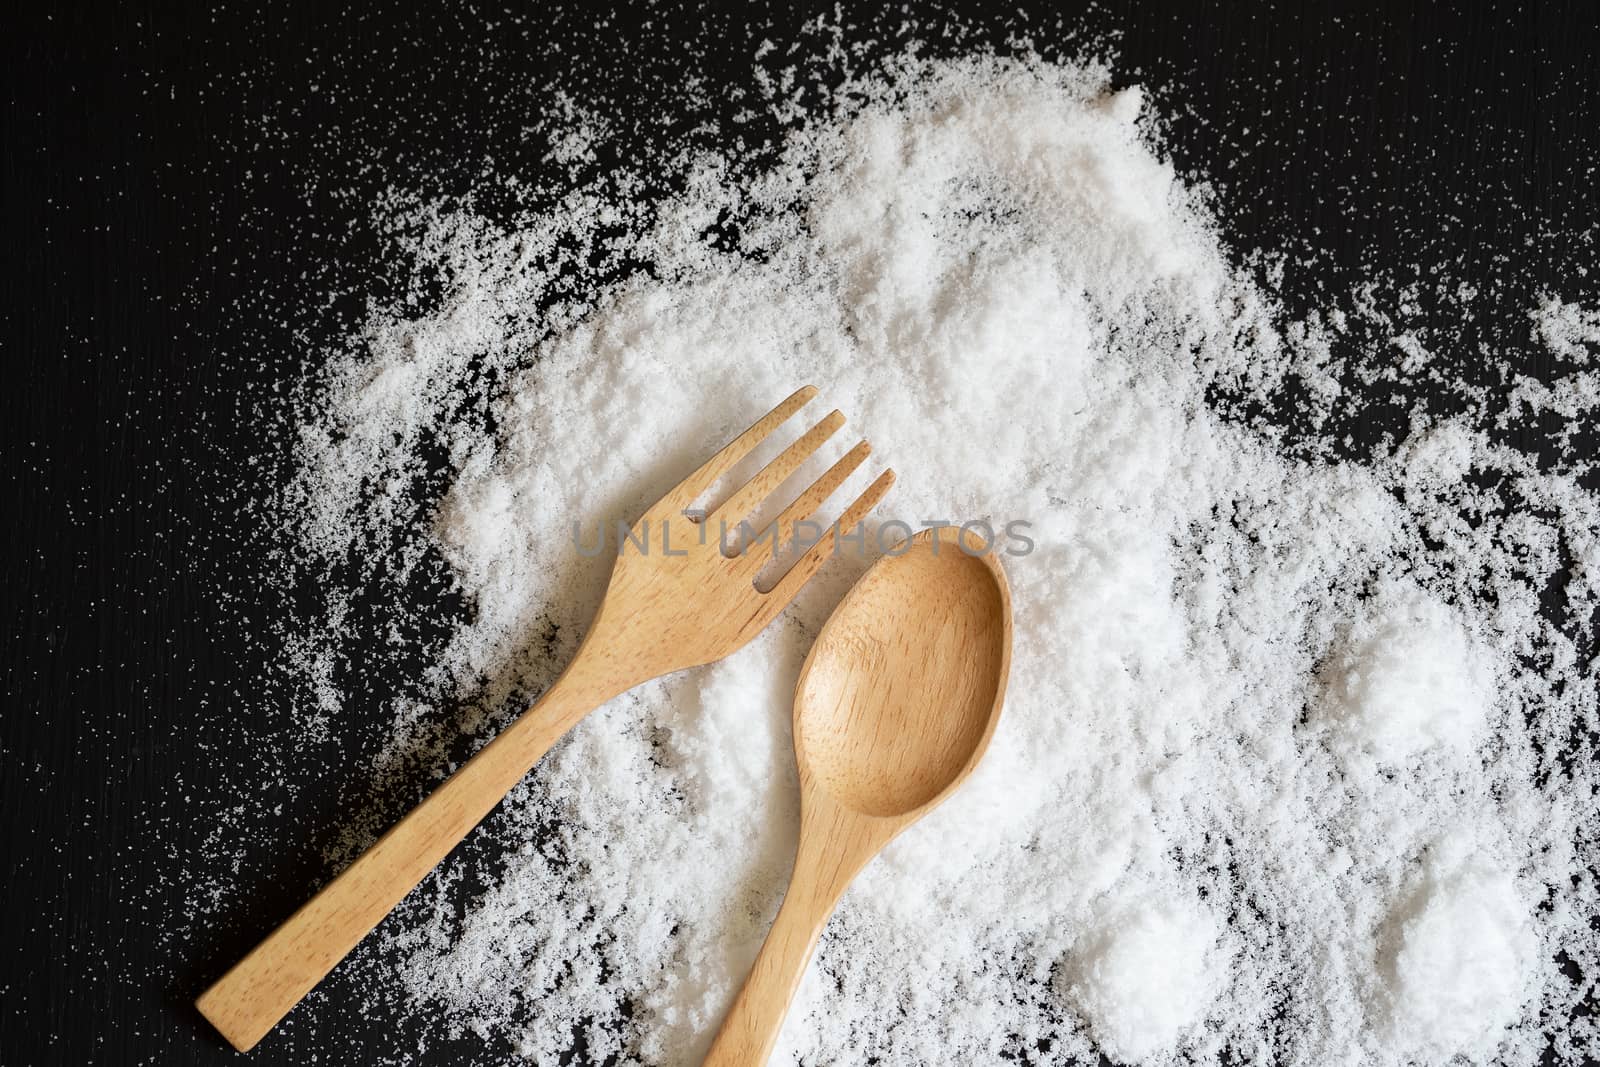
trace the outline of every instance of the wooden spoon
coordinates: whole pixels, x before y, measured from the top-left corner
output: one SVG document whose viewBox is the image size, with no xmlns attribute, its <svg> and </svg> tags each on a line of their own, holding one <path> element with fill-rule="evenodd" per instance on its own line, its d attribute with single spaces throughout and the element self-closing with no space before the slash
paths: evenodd
<svg viewBox="0 0 1600 1067">
<path fill-rule="evenodd" d="M 801 669 L 794 707 L 794 734 L 801 790 L 801 827 L 794 870 L 786 897 L 745 985 L 723 1023 L 706 1060 L 707 1067 L 752 1067 L 766 1062 L 823 927 L 848 883 L 890 840 L 938 804 L 969 776 L 987 747 L 1001 710 L 1009 669 L 1011 630 L 1010 591 L 994 550 L 975 535 L 946 527 L 923 531 L 869 569 L 827 621 Z"/>
</svg>

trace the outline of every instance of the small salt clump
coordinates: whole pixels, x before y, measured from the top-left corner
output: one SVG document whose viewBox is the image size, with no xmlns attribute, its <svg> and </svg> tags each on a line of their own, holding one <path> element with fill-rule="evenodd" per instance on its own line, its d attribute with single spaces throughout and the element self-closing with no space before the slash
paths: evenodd
<svg viewBox="0 0 1600 1067">
<path fill-rule="evenodd" d="M 1532 315 L 1537 336 L 1552 354 L 1580 365 L 1587 364 L 1595 352 L 1600 350 L 1600 310 L 1564 302 L 1552 297 L 1546 297 Z"/>
<path fill-rule="evenodd" d="M 1369 608 L 1356 619 L 1325 671 L 1328 682 L 1323 713 L 1333 728 L 1337 746 L 1345 755 L 1370 757 L 1383 766 L 1398 765 L 1429 749 L 1441 747 L 1458 752 L 1468 752 L 1481 736 L 1491 704 L 1491 678 L 1472 639 L 1450 607 L 1412 585 L 1390 583 L 1381 588 Z"/>
<path fill-rule="evenodd" d="M 1536 944 L 1528 924 L 1527 909 L 1510 874 L 1452 842 L 1431 853 L 1420 883 L 1390 917 L 1379 963 L 1387 998 L 1384 1027 L 1393 1048 L 1421 1062 L 1440 1063 L 1460 1055 L 1479 1063 L 1493 1055 L 1507 1027 L 1514 1023 L 1527 990 L 1528 969 Z"/>
<path fill-rule="evenodd" d="M 1210 954 L 1218 936 L 1215 921 L 1204 908 L 1173 902 L 1143 902 L 1113 912 L 1085 940 L 1069 967 L 1068 995 L 1088 1022 L 1103 1052 L 1122 1063 L 1139 1063 L 1169 1052 L 1202 1018 L 1214 995 L 1215 981 Z"/>
</svg>

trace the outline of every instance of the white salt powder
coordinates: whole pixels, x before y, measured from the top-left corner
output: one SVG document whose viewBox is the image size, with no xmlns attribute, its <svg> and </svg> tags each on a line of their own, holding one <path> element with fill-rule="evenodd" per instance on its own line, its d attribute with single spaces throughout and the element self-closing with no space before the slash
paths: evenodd
<svg viewBox="0 0 1600 1067">
<path fill-rule="evenodd" d="M 1468 754 L 1480 739 L 1489 713 L 1493 676 L 1488 655 L 1477 649 L 1450 607 L 1413 586 L 1387 584 L 1361 610 L 1326 671 L 1330 675 L 1321 713 L 1331 721 L 1339 744 L 1385 764 L 1396 764 L 1438 745 Z"/>
<path fill-rule="evenodd" d="M 1600 352 L 1600 309 L 1587 309 L 1575 303 L 1565 303 L 1554 297 L 1547 297 L 1533 313 L 1536 335 L 1553 354 L 1577 365 L 1585 365 Z"/>
<path fill-rule="evenodd" d="M 1515 1020 L 1527 991 L 1528 962 L 1538 947 L 1529 930 L 1528 906 L 1510 874 L 1478 858 L 1460 842 L 1447 839 L 1429 854 L 1418 884 L 1390 918 L 1384 955 L 1380 959 L 1389 998 L 1386 1029 L 1394 1046 L 1425 1062 L 1441 1062 L 1459 1053 L 1478 1061 L 1491 1055 L 1505 1028 Z"/>
<path fill-rule="evenodd" d="M 386 766 L 427 765 L 455 722 L 481 740 L 568 661 L 603 591 L 608 562 L 578 552 L 571 525 L 629 519 L 718 444 L 800 384 L 814 383 L 852 422 L 813 472 L 864 435 L 901 478 L 879 519 L 1029 521 L 1035 551 L 1010 562 L 1017 627 L 1008 706 L 989 756 L 969 785 L 872 863 L 846 896 L 801 990 L 774 1062 L 918 1064 L 1110 1056 L 1120 1061 L 1443 1062 L 1456 1055 L 1531 1065 L 1549 1040 L 1564 1060 L 1595 1047 L 1592 1020 L 1570 1015 L 1596 970 L 1594 765 L 1553 762 L 1596 724 L 1594 670 L 1576 642 L 1596 611 L 1600 513 L 1573 457 L 1542 466 L 1485 436 L 1486 417 L 1414 418 L 1412 435 L 1362 462 L 1294 458 L 1339 455 L 1337 440 L 1285 452 L 1270 424 L 1234 418 L 1227 396 L 1277 410 L 1292 390 L 1315 425 L 1374 381 L 1436 373 L 1443 349 L 1396 326 L 1373 351 L 1345 364 L 1331 346 L 1349 322 L 1405 318 L 1373 285 L 1296 323 L 1227 255 L 1204 196 L 1174 175 L 1138 90 L 1110 93 L 1105 68 L 1023 61 L 902 62 L 830 92 L 767 78 L 772 111 L 796 118 L 775 159 L 693 154 L 659 161 L 684 190 L 660 201 L 629 195 L 626 175 L 501 224 L 444 206 L 381 205 L 417 271 L 416 296 L 381 308 L 329 363 L 302 418 L 303 471 L 291 498 L 304 567 L 344 561 L 378 582 L 442 556 L 472 611 L 451 629 L 420 701 L 397 705 Z M 461 915 L 448 901 L 463 861 L 424 884 L 361 967 L 373 983 L 397 982 L 410 1010 L 542 1064 L 558 1064 L 579 1036 L 592 1061 L 697 1063 L 774 915 L 791 862 L 796 815 L 789 700 L 805 647 L 867 559 L 840 558 L 765 635 L 729 661 L 646 685 L 584 721 L 482 830 L 505 864 Z M 1590 358 L 1593 314 L 1553 300 L 1536 315 L 1537 336 L 1574 364 Z M 607 132 L 566 100 L 561 159 L 589 160 Z M 332 730 L 359 710 L 333 692 L 316 711 Z M 331 657 L 350 636 L 337 617 L 311 630 Z M 448 487 L 421 478 L 430 454 L 449 458 Z M 1561 583 L 1564 618 L 1540 610 L 1550 584 Z M 1526 403 L 1576 410 L 1529 390 Z"/>
<path fill-rule="evenodd" d="M 1068 991 L 1103 1051 L 1117 1062 L 1139 1063 L 1168 1051 L 1203 1018 L 1215 986 L 1209 954 L 1216 939 L 1216 926 L 1208 914 L 1174 901 L 1139 906 L 1104 921 L 1075 953 L 1066 971 L 1076 976 Z"/>
</svg>

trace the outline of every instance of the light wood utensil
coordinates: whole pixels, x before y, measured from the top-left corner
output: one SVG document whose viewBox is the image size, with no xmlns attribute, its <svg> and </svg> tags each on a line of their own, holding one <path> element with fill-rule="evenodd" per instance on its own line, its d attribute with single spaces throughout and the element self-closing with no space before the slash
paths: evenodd
<svg viewBox="0 0 1600 1067">
<path fill-rule="evenodd" d="M 868 570 L 825 624 L 801 669 L 794 705 L 794 735 L 801 790 L 801 825 L 795 865 L 787 894 L 747 981 L 723 1023 L 706 1060 L 707 1067 L 758 1067 L 767 1061 L 823 927 L 849 882 L 888 842 L 943 800 L 971 774 L 986 748 L 999 717 L 1009 670 L 1012 619 L 1008 584 L 995 552 L 977 537 L 947 526 L 917 534 L 903 554 L 884 556 Z"/>
<path fill-rule="evenodd" d="M 723 658 L 743 646 L 774 619 L 892 485 L 893 471 L 885 471 L 848 507 L 828 535 L 802 555 L 768 592 L 760 592 L 754 582 L 773 554 L 755 547 L 729 558 L 722 551 L 720 529 L 735 529 L 845 422 L 835 410 L 764 467 L 707 518 L 704 538 L 684 514 L 721 478 L 818 392 L 809 385 L 790 396 L 653 505 L 632 528 L 633 543 L 621 547 L 604 600 L 572 663 L 537 704 L 508 727 L 204 993 L 196 1002 L 200 1011 L 240 1052 L 250 1049 L 494 808 L 555 742 L 590 711 L 644 681 Z M 773 525 L 786 532 L 811 517 L 867 456 L 870 447 L 862 441 L 788 505 Z M 670 552 L 663 543 L 666 528 L 672 528 Z"/>
</svg>

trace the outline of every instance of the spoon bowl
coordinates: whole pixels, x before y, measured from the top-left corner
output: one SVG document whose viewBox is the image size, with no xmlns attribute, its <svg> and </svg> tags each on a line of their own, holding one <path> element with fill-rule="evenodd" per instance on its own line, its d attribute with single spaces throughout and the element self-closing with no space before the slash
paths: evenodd
<svg viewBox="0 0 1600 1067">
<path fill-rule="evenodd" d="M 955 528 L 940 528 L 906 542 L 907 550 L 872 568 L 851 591 L 820 633 L 798 681 L 794 718 L 797 759 L 802 772 L 846 809 L 875 817 L 907 816 L 936 804 L 971 772 L 992 734 L 1005 685 L 1009 645 L 1009 610 L 1005 577 L 981 540 L 969 533 L 964 547 Z"/>
<path fill-rule="evenodd" d="M 998 721 L 1009 671 L 1011 618 L 1008 583 L 992 547 L 974 535 L 949 526 L 923 531 L 875 563 L 850 591 L 821 630 L 797 681 L 793 728 L 801 790 L 801 828 L 792 880 L 774 924 L 705 1061 L 707 1067 L 748 1067 L 766 1062 L 823 927 L 849 882 L 888 842 L 954 791 L 976 769 Z"/>
</svg>

